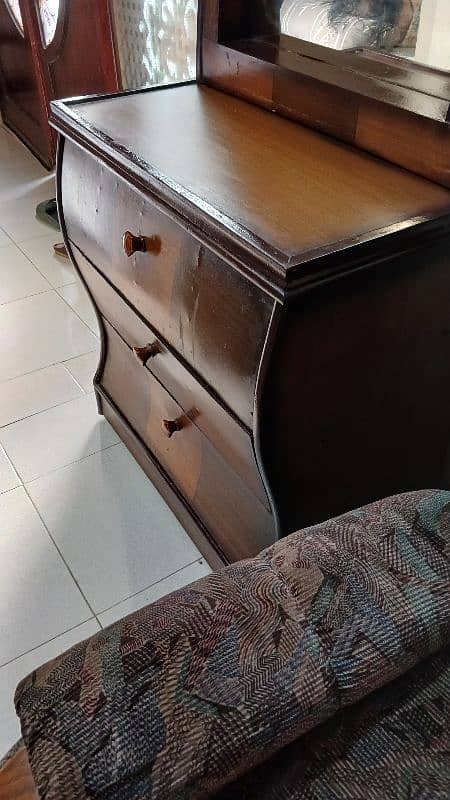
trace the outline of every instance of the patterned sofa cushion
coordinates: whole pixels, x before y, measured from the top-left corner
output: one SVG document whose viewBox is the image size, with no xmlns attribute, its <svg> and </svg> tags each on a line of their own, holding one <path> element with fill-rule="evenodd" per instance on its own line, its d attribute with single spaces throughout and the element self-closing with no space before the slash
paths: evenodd
<svg viewBox="0 0 450 800">
<path fill-rule="evenodd" d="M 301 737 L 265 763 L 221 792 L 216 800 L 323 800 L 449 800 L 450 789 L 450 651 L 446 650 L 432 657 L 392 683 L 338 714 L 330 721 Z"/>
<path fill-rule="evenodd" d="M 182 800 L 213 796 L 223 787 L 271 757 L 282 748 L 405 673 L 450 642 L 450 492 L 430 491 L 395 496 L 290 536 L 256 557 L 213 574 L 125 619 L 33 673 L 17 689 L 16 704 L 36 783 L 43 800 L 142 800 Z"/>
</svg>

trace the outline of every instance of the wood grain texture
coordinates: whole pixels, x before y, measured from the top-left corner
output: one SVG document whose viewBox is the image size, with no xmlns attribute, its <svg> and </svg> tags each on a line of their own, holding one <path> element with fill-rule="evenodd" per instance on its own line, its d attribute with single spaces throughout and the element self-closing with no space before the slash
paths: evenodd
<svg viewBox="0 0 450 800">
<path fill-rule="evenodd" d="M 59 191 L 65 239 L 79 271 L 90 290 L 106 334 L 103 361 L 95 383 L 100 406 L 205 553 L 210 548 L 223 562 L 251 555 L 276 537 L 391 493 L 449 482 L 449 288 L 450 194 L 446 189 L 330 138 L 222 92 L 193 84 L 55 106 L 54 118 L 62 133 L 70 138 L 65 147 Z M 122 236 L 127 229 L 137 236 L 158 236 L 158 252 L 123 253 Z M 132 351 L 157 342 L 159 351 L 142 367 Z"/>
<path fill-rule="evenodd" d="M 80 150 L 69 143 L 65 147 L 63 174 L 64 215 L 69 238 L 152 326 L 216 392 L 241 420 L 252 429 L 253 399 L 258 366 L 267 330 L 272 304 L 269 298 L 205 247 L 181 224 L 174 221 L 157 207 L 151 198 L 136 192 L 124 181 L 93 159 L 86 159 Z M 142 235 L 157 235 L 161 243 L 159 253 L 137 253 L 129 259 L 122 250 L 122 234 L 129 228 Z M 131 345 L 147 343 L 133 340 Z"/>
<path fill-rule="evenodd" d="M 198 376 L 194 376 L 181 361 L 179 356 L 135 312 L 129 305 L 83 256 L 78 249 L 73 248 L 76 264 L 102 315 L 115 329 L 130 349 L 148 341 L 157 345 L 157 355 L 148 361 L 146 367 L 166 389 L 186 413 L 195 408 L 195 424 L 260 501 L 269 508 L 267 496 L 258 469 L 255 459 L 251 434 L 231 414 L 230 410 L 222 405 L 219 398 L 215 398 L 215 390 L 209 385 L 202 385 Z"/>
<path fill-rule="evenodd" d="M 58 23 L 55 37 L 48 47 L 44 46 L 41 29 L 38 6 L 35 0 L 20 0 L 24 26 L 24 37 L 20 34 L 4 4 L 0 2 L 0 71 L 2 78 L 1 104 L 3 120 L 20 137 L 48 169 L 54 167 L 56 150 L 56 137 L 49 124 L 49 102 L 56 98 L 99 92 L 117 91 L 121 87 L 115 52 L 112 20 L 109 0 L 98 0 L 93 15 L 91 0 L 61 0 Z"/>
<path fill-rule="evenodd" d="M 112 92 L 120 90 L 121 82 L 114 45 L 113 24 L 109 0 L 97 0 L 94 14 L 91 0 L 64 0 L 65 19 L 60 24 L 60 35 L 44 53 L 48 64 L 51 82 L 51 99 L 89 94 L 93 92 Z"/>
<path fill-rule="evenodd" d="M 198 80 L 267 108 L 347 142 L 351 142 L 396 164 L 450 188 L 450 81 L 448 73 L 380 52 L 372 51 L 340 51 L 280 34 L 280 2 L 255 2 L 250 5 L 243 0 L 218 4 L 216 0 L 203 0 L 199 28 Z M 380 129 L 375 138 L 366 112 L 369 104 L 381 118 L 389 117 L 390 124 Z M 424 152 L 430 155 L 429 161 L 420 156 Z"/>
<path fill-rule="evenodd" d="M 39 800 L 39 798 L 32 775 L 26 751 L 23 745 L 12 758 L 6 762 L 0 771 L 0 800 Z"/>
<path fill-rule="evenodd" d="M 106 140 L 127 141 L 127 147 L 157 180 L 176 190 L 200 211 L 206 211 L 235 233 L 247 238 L 286 262 L 298 262 L 307 253 L 331 253 L 337 242 L 352 241 L 415 218 L 425 219 L 450 213 L 450 193 L 442 188 L 301 126 L 207 87 L 190 85 L 71 106 L 80 128 L 92 126 Z"/>
<path fill-rule="evenodd" d="M 23 17 L 24 31 L 23 36 L 19 31 L 4 3 L 0 3 L 0 79 L 1 83 L 0 102 L 3 122 L 18 135 L 44 165 L 49 168 L 54 160 L 54 144 L 47 121 L 48 109 L 48 92 L 42 78 L 41 52 L 36 50 L 33 46 L 36 35 L 36 10 L 23 3 Z"/>
<path fill-rule="evenodd" d="M 446 237 L 405 257 L 394 257 L 366 272 L 344 278 L 305 294 L 287 309 L 278 325 L 262 400 L 261 425 L 262 456 L 280 517 L 282 534 L 315 523 L 390 494 L 422 488 L 450 488 L 450 271 L 449 267 L 450 237 Z"/>
<path fill-rule="evenodd" d="M 203 522 L 229 560 L 233 561 L 254 554 L 275 541 L 274 527 L 271 514 L 247 488 L 217 451 L 202 434 L 196 423 L 196 408 L 185 411 L 173 399 L 147 369 L 140 367 L 127 346 L 110 325 L 104 320 L 107 338 L 107 357 L 100 383 L 101 387 L 124 414 L 129 424 Z M 166 422 L 178 422 L 173 435 L 169 437 Z"/>
</svg>

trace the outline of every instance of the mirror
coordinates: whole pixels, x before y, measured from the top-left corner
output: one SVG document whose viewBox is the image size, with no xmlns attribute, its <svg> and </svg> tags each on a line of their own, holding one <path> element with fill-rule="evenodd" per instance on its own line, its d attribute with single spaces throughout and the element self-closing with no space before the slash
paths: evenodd
<svg viewBox="0 0 450 800">
<path fill-rule="evenodd" d="M 432 67 L 450 70 L 450 0 L 284 0 L 280 10 L 280 29 L 283 34 L 338 50 L 368 48 L 414 60 Z"/>
<path fill-rule="evenodd" d="M 219 9 L 219 41 L 223 43 L 236 43 L 240 50 L 275 63 L 279 63 L 274 51 L 305 54 L 305 47 L 320 46 L 325 50 L 321 55 L 309 52 L 310 57 L 336 64 L 332 51 L 356 52 L 364 50 L 364 56 L 374 61 L 383 61 L 387 56 L 402 57 L 408 62 L 450 72 L 450 0 L 253 0 L 250 8 L 240 0 L 234 0 L 234 4 L 221 3 Z M 295 40 L 302 43 L 296 49 Z"/>
<path fill-rule="evenodd" d="M 450 188 L 450 0 L 251 0 L 203 0 L 200 80 L 366 151 Z"/>
</svg>

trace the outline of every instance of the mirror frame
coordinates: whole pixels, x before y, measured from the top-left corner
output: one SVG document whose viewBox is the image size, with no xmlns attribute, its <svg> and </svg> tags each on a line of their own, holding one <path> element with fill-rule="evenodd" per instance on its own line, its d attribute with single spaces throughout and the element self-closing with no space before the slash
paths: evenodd
<svg viewBox="0 0 450 800">
<path fill-rule="evenodd" d="M 450 188 L 450 73 L 376 50 L 335 50 L 277 33 L 274 29 L 266 31 L 275 38 L 269 46 L 255 39 L 242 39 L 242 30 L 251 30 L 250 14 L 262 13 L 264 0 L 202 0 L 199 5 L 198 80 L 238 96 L 374 154 Z"/>
</svg>

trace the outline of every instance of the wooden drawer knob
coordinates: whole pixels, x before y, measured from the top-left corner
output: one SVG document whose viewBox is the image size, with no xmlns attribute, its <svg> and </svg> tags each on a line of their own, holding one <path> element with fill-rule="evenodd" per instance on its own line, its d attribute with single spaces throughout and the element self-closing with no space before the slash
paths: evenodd
<svg viewBox="0 0 450 800">
<path fill-rule="evenodd" d="M 171 438 L 175 432 L 180 431 L 183 427 L 183 417 L 180 417 L 174 420 L 163 420 L 162 424 L 165 431 L 168 437 Z"/>
<path fill-rule="evenodd" d="M 145 366 L 148 360 L 154 357 L 161 352 L 161 348 L 159 343 L 156 341 L 146 345 L 142 347 L 133 347 L 133 353 L 140 363 Z"/>
<path fill-rule="evenodd" d="M 123 248 L 126 255 L 130 257 L 138 252 L 144 252 L 159 253 L 161 248 L 161 242 L 158 236 L 147 237 L 133 234 L 129 231 L 125 231 L 123 238 Z"/>
</svg>

